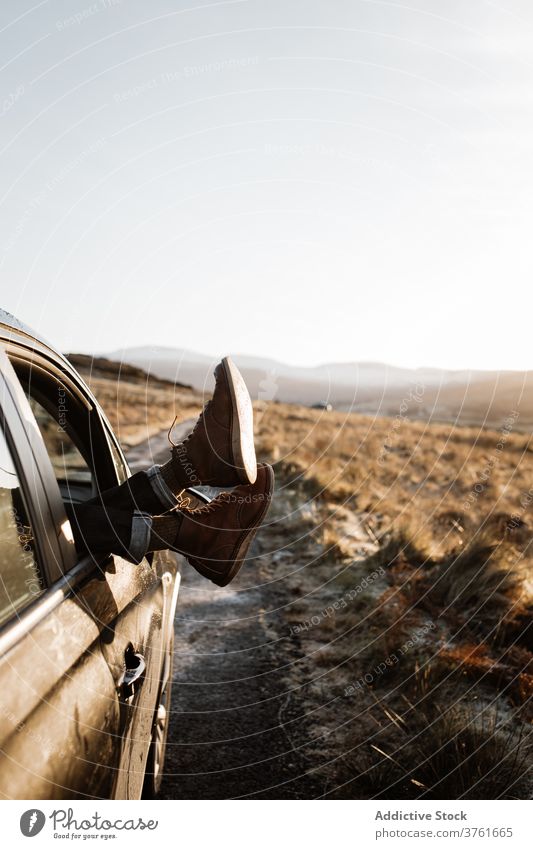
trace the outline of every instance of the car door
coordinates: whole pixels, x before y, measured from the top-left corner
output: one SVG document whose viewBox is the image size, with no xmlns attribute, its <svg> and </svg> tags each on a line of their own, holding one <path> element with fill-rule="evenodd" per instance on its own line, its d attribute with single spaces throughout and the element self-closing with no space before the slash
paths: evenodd
<svg viewBox="0 0 533 849">
<path fill-rule="evenodd" d="M 70 543 L 70 528 L 53 503 L 53 476 L 47 480 L 47 459 L 29 411 L 17 403 L 12 389 L 16 388 L 8 363 L 0 351 L 0 447 L 2 475 L 0 479 L 0 582 L 3 590 L 0 599 L 0 794 L 5 798 L 63 798 L 88 795 L 109 795 L 113 789 L 118 758 L 112 735 L 118 727 L 118 712 L 114 695 L 114 681 L 101 651 L 99 628 L 82 592 L 72 593 L 72 584 L 83 579 L 85 565 L 72 562 L 68 580 L 63 575 Z"/>
<path fill-rule="evenodd" d="M 145 560 L 136 566 L 117 556 L 108 556 L 95 563 L 82 583 L 76 586 L 76 594 L 85 609 L 89 611 L 99 631 L 99 651 L 107 664 L 114 686 L 108 706 L 108 732 L 114 777 L 112 793 L 116 798 L 140 798 L 160 679 L 163 651 L 163 633 L 166 628 L 165 613 L 173 587 L 175 572 L 165 566 L 161 558 L 156 558 L 152 564 Z M 39 429 L 61 498 L 60 508 L 64 512 L 64 501 L 81 501 L 117 483 L 127 475 L 127 471 L 98 406 L 75 375 L 63 372 L 60 364 L 47 362 L 41 357 L 19 350 L 10 350 L 10 358 Z M 68 556 L 79 566 L 72 541 Z"/>
</svg>

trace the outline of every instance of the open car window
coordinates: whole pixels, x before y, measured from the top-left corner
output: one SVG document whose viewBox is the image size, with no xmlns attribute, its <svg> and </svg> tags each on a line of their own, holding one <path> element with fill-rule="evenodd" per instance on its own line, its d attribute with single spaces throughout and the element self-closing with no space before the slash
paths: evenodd
<svg viewBox="0 0 533 849">
<path fill-rule="evenodd" d="M 93 467 L 88 447 L 83 444 L 83 437 L 80 431 L 88 414 L 85 409 L 81 409 L 78 400 L 52 376 L 39 374 L 38 378 L 26 379 L 22 378 L 21 382 L 38 426 L 46 448 L 64 501 L 68 503 L 79 503 L 92 497 L 96 491 Z"/>
<path fill-rule="evenodd" d="M 128 470 L 99 407 L 80 379 L 66 367 L 63 371 L 61 363 L 50 362 L 37 353 L 12 347 L 7 353 L 12 374 L 12 394 L 17 395 L 19 408 L 25 411 L 25 429 L 35 458 L 40 468 L 40 476 L 46 492 L 53 496 L 46 501 L 52 512 L 56 538 L 61 549 L 62 572 L 66 573 L 79 562 L 69 520 L 69 507 L 91 499 L 114 486 L 128 475 Z M 48 557 L 45 564 L 49 570 Z"/>
<path fill-rule="evenodd" d="M 61 484 L 72 486 L 80 485 L 85 486 L 92 486 L 92 472 L 82 454 L 65 429 L 37 399 L 28 396 L 29 403 L 48 451 L 56 477 Z"/>
<path fill-rule="evenodd" d="M 80 503 L 115 485 L 127 477 L 128 471 L 97 407 L 81 386 L 76 387 L 73 375 L 64 375 L 52 364 L 49 369 L 46 364 L 34 357 L 27 359 L 18 354 L 10 357 L 12 366 L 28 402 L 48 455 L 64 504 Z"/>
</svg>

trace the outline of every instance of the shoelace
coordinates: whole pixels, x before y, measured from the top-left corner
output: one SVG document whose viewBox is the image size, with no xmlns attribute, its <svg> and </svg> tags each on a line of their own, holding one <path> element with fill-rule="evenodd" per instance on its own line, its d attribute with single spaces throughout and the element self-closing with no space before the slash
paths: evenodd
<svg viewBox="0 0 533 849">
<path fill-rule="evenodd" d="M 207 504 L 203 504 L 199 507 L 194 507 L 178 505 L 185 512 L 191 515 L 196 515 L 200 514 L 205 515 L 216 511 L 224 504 L 230 503 L 231 493 L 227 492 L 222 492 L 214 499 Z M 190 499 L 188 499 L 190 505 Z"/>
<path fill-rule="evenodd" d="M 176 498 L 176 506 L 181 509 L 188 509 L 191 503 L 191 499 L 188 495 L 183 495 L 184 490 L 178 494 Z"/>
<path fill-rule="evenodd" d="M 183 441 L 180 444 L 184 445 L 191 440 L 203 422 L 204 416 L 210 408 L 212 402 L 210 399 L 205 405 L 198 418 L 193 429 Z M 174 427 L 179 416 L 176 415 L 168 431 L 167 436 L 168 441 L 173 449 L 179 445 L 173 441 L 171 435 Z"/>
</svg>

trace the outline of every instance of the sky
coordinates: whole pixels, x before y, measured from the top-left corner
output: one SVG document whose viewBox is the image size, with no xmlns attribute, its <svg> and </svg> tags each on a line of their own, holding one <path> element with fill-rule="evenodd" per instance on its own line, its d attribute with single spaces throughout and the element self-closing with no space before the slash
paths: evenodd
<svg viewBox="0 0 533 849">
<path fill-rule="evenodd" d="M 62 350 L 100 353 L 140 345 L 177 346 L 216 355 L 231 352 L 270 357 L 297 365 L 352 361 L 379 361 L 410 367 L 533 369 L 532 319 L 533 89 L 533 5 L 527 0 L 405 0 L 231 0 L 227 2 L 140 0 L 4 0 L 0 7 L 0 252 L 1 306 L 33 326 Z"/>
</svg>

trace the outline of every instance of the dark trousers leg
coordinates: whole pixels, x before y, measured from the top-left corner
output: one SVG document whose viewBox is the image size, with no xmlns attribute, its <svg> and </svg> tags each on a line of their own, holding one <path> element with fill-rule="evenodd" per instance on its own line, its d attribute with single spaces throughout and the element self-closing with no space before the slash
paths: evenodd
<svg viewBox="0 0 533 849">
<path fill-rule="evenodd" d="M 157 474 L 151 468 L 148 472 L 142 471 L 135 474 L 120 485 L 104 491 L 88 502 L 90 504 L 100 504 L 106 507 L 131 512 L 135 510 L 155 515 L 163 513 L 176 506 L 178 502 L 176 498 L 161 481 Z"/>
<path fill-rule="evenodd" d="M 119 555 L 134 564 L 139 564 L 149 551 L 154 550 L 149 547 L 152 536 L 153 517 L 144 511 L 132 510 L 119 510 L 99 504 L 90 504 L 86 502 L 81 504 L 71 504 L 65 505 L 73 533 L 77 552 L 81 556 L 88 554 L 95 556 L 106 554 Z"/>
<path fill-rule="evenodd" d="M 104 552 L 120 555 L 134 563 L 138 563 L 146 553 L 152 527 L 152 516 L 158 516 L 178 506 L 178 498 L 169 488 L 160 473 L 160 467 L 154 466 L 146 472 L 142 471 L 135 474 L 122 484 L 102 492 L 89 501 L 80 504 L 66 505 L 67 514 L 72 526 L 77 551 L 81 554 L 89 552 L 94 554 Z"/>
</svg>

